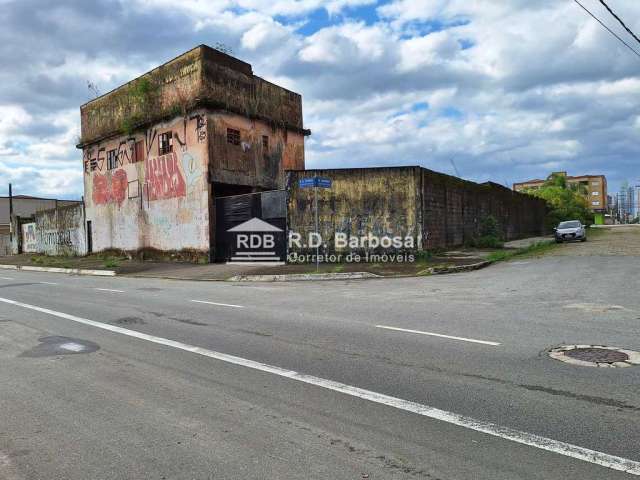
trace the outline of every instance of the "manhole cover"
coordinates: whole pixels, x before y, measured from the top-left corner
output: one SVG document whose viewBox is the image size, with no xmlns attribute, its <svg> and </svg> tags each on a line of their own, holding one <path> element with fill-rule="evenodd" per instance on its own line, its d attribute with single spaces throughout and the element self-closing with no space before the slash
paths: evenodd
<svg viewBox="0 0 640 480">
<path fill-rule="evenodd" d="M 610 347 L 598 345 L 569 345 L 551 349 L 549 352 L 550 357 L 560 361 L 576 365 L 599 367 L 626 367 L 634 365 L 640 365 L 640 352 L 637 352 L 614 347 Z"/>
<path fill-rule="evenodd" d="M 599 363 L 608 363 L 623 362 L 629 359 L 628 355 L 620 351 L 597 348 L 578 348 L 565 352 L 565 355 L 578 360 Z"/>
</svg>

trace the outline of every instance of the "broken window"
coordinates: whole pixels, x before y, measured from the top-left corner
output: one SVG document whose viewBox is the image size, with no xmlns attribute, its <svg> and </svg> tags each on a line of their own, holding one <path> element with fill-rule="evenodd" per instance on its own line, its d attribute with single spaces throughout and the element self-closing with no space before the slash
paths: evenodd
<svg viewBox="0 0 640 480">
<path fill-rule="evenodd" d="M 117 151 L 115 149 L 107 151 L 107 169 L 110 170 L 116 169 L 118 165 Z"/>
<path fill-rule="evenodd" d="M 227 128 L 227 143 L 235 145 L 240 145 L 240 131 L 235 129 Z"/>
<path fill-rule="evenodd" d="M 165 155 L 172 152 L 173 143 L 172 138 L 172 132 L 167 132 L 159 135 L 159 155 Z"/>
</svg>

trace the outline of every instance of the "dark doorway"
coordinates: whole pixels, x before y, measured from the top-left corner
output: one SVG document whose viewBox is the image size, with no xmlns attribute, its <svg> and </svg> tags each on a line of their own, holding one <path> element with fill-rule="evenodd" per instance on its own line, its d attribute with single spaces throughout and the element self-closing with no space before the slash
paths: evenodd
<svg viewBox="0 0 640 480">
<path fill-rule="evenodd" d="M 252 233 L 258 235 L 272 235 L 276 243 L 272 246 L 267 246 L 251 248 L 251 253 L 244 252 L 245 255 L 269 256 L 270 260 L 284 261 L 286 256 L 286 190 L 275 190 L 248 194 L 215 198 L 215 260 L 220 262 L 233 261 L 238 261 L 238 235 L 251 236 Z M 251 230 L 229 231 L 252 220 L 255 225 L 255 218 L 265 222 L 279 231 Z M 264 223 L 257 228 L 265 228 Z"/>
<path fill-rule="evenodd" d="M 216 198 L 223 197 L 253 193 L 255 191 L 254 187 L 243 185 L 229 184 L 225 183 L 213 182 L 213 194 Z"/>
<path fill-rule="evenodd" d="M 93 250 L 92 239 L 92 221 L 87 221 L 87 250 L 87 254 L 91 254 Z"/>
</svg>

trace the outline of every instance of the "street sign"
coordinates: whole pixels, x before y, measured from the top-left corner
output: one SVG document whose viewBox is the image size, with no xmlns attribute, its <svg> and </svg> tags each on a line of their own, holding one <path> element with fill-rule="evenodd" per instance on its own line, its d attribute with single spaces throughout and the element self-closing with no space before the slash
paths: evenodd
<svg viewBox="0 0 640 480">
<path fill-rule="evenodd" d="M 301 178 L 303 179 L 299 179 L 299 188 L 304 188 L 315 187 L 315 178 Z"/>
<path fill-rule="evenodd" d="M 331 188 L 332 184 L 331 179 L 322 177 L 312 177 L 310 178 L 305 178 L 299 179 L 298 186 L 299 184 L 299 188 L 308 188 L 312 187 L 323 188 Z"/>
<path fill-rule="evenodd" d="M 320 188 L 328 189 L 332 187 L 332 182 L 330 178 L 322 177 L 313 177 L 309 178 L 305 178 L 299 179 L 298 184 L 299 188 L 307 188 L 314 187 L 314 193 L 315 227 L 316 234 L 319 235 L 318 200 L 318 194 L 317 189 Z M 316 271 L 319 271 L 319 246 L 316 246 Z"/>
<path fill-rule="evenodd" d="M 327 178 L 319 177 L 315 177 L 316 182 L 316 186 L 320 188 L 331 188 L 332 184 L 331 179 Z"/>
</svg>

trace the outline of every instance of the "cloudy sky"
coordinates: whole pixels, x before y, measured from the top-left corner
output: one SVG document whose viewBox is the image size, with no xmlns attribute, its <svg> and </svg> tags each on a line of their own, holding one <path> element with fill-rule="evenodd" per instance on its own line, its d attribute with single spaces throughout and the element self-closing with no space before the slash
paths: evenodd
<svg viewBox="0 0 640 480">
<path fill-rule="evenodd" d="M 81 153 L 74 148 L 79 134 L 79 106 L 93 96 L 86 83 L 91 81 L 103 93 L 199 44 L 223 44 L 238 57 L 251 63 L 256 74 L 303 94 L 305 126 L 313 131 L 307 142 L 307 168 L 397 165 L 417 165 L 454 175 L 456 167 L 463 178 L 507 184 L 564 169 L 571 174 L 605 173 L 612 192 L 625 180 L 640 184 L 640 58 L 623 46 L 571 0 L 237 0 L 0 0 L 0 194 L 6 194 L 8 182 L 13 182 L 15 193 L 77 198 L 82 195 Z M 640 0 L 606 0 L 634 31 L 640 33 Z M 596 0 L 580 1 L 634 47 L 640 48 Z"/>
</svg>

